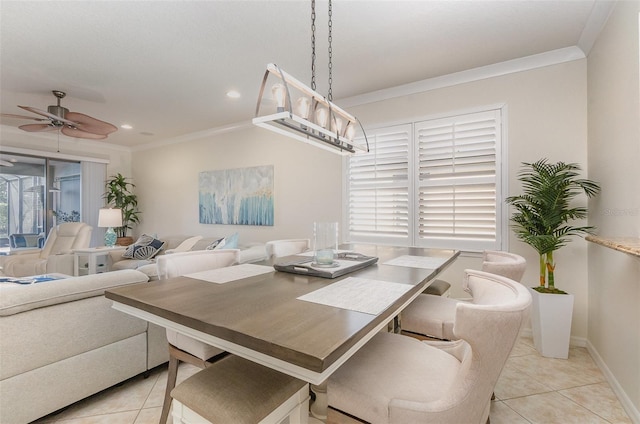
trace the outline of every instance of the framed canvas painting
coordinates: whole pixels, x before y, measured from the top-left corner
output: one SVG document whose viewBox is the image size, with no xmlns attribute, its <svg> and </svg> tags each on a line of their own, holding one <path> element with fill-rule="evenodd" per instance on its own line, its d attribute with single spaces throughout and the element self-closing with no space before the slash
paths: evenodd
<svg viewBox="0 0 640 424">
<path fill-rule="evenodd" d="M 253 225 L 262 226 L 274 226 L 273 180 L 274 170 L 273 165 L 201 172 L 199 176 L 199 222 L 205 224 Z"/>
</svg>

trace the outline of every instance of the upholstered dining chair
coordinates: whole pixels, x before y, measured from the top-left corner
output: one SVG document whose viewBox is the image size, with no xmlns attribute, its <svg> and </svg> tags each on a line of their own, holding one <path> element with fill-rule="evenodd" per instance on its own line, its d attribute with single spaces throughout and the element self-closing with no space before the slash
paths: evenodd
<svg viewBox="0 0 640 424">
<path fill-rule="evenodd" d="M 457 303 L 454 330 L 457 341 L 421 341 L 414 338 L 392 333 L 378 333 L 333 374 L 329 377 L 327 385 L 330 420 L 339 422 L 340 411 L 370 423 L 454 423 L 485 424 L 488 419 L 492 392 L 517 338 L 532 296 L 524 286 L 508 278 L 480 271 L 466 270 L 463 285 L 474 297 L 474 302 Z"/>
<path fill-rule="evenodd" d="M 93 228 L 88 224 L 81 222 L 61 223 L 51 229 L 42 248 L 33 252 L 9 256 L 4 264 L 3 271 L 6 276 L 20 277 L 52 273 L 59 273 L 73 275 L 74 271 L 74 257 L 72 253 L 74 249 L 81 249 L 89 247 Z"/>
<path fill-rule="evenodd" d="M 309 419 L 309 386 L 306 382 L 234 355 L 229 355 L 190 377 L 175 388 L 171 393 L 173 400 L 173 423 L 216 424 L 226 423 L 241 424 L 280 424 L 286 420 L 290 424 L 306 424 Z"/>
<path fill-rule="evenodd" d="M 406 308 L 401 312 L 401 323 L 402 331 L 408 335 L 413 334 L 446 340 L 456 340 L 453 331 L 456 307 L 460 300 L 426 294 L 421 294 Z M 483 254 L 482 271 L 503 276 L 515 281 L 520 281 L 526 269 L 526 261 L 521 255 L 500 251 L 485 251 Z"/>
<path fill-rule="evenodd" d="M 284 239 L 282 240 L 275 240 L 267 242 L 265 246 L 266 248 L 268 258 L 275 258 L 285 256 L 298 254 L 309 250 L 310 246 L 310 239 Z"/>
<path fill-rule="evenodd" d="M 169 362 L 167 383 L 161 416 L 160 424 L 166 423 L 171 405 L 171 391 L 176 385 L 178 367 L 180 360 L 205 369 L 210 363 L 224 356 L 224 351 L 181 334 L 173 330 L 167 329 L 166 333 L 169 346 Z M 223 249 L 219 250 L 202 250 L 162 255 L 157 258 L 157 264 L 159 281 L 188 274 L 230 266 L 238 263 L 240 250 L 236 249 Z"/>
</svg>

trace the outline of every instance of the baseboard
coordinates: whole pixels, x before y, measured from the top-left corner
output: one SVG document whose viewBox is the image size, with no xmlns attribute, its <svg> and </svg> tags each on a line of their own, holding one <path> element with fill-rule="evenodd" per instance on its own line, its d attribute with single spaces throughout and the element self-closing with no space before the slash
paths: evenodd
<svg viewBox="0 0 640 424">
<path fill-rule="evenodd" d="M 638 410 L 626 394 L 624 390 L 620 385 L 617 380 L 595 348 L 591 343 L 587 341 L 586 346 L 587 349 L 594 361 L 603 373 L 609 384 L 619 400 L 624 410 L 629 416 L 633 423 L 640 424 L 640 410 Z"/>
</svg>

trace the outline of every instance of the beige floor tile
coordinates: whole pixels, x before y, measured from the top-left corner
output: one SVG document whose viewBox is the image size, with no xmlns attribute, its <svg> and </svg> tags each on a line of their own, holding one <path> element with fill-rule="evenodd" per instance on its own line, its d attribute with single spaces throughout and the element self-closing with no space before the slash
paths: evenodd
<svg viewBox="0 0 640 424">
<path fill-rule="evenodd" d="M 112 414 L 117 412 L 132 411 L 137 411 L 142 408 L 156 382 L 158 376 L 146 378 L 138 376 L 120 385 L 97 394 L 73 405 L 61 412 L 58 416 L 58 420 L 85 417 L 90 417 L 103 414 Z"/>
<path fill-rule="evenodd" d="M 548 392 L 553 390 L 553 389 L 519 370 L 508 362 L 502 372 L 495 388 L 494 393 L 497 399 L 502 400 L 537 394 Z"/>
<path fill-rule="evenodd" d="M 511 353 L 510 357 L 530 355 L 533 354 L 538 354 L 533 344 L 533 339 L 525 337 L 520 337 L 514 347 Z"/>
<path fill-rule="evenodd" d="M 605 420 L 593 413 L 556 392 L 552 392 L 502 401 L 508 406 L 521 416 L 532 423 L 549 424 L 549 423 L 568 424 L 608 424 Z"/>
<path fill-rule="evenodd" d="M 74 418 L 57 421 L 57 423 L 70 424 L 133 424 L 137 416 L 139 411 L 135 410 L 133 411 L 119 412 L 115 413 L 98 415 L 88 417 Z"/>
<path fill-rule="evenodd" d="M 606 383 L 596 383 L 598 384 L 589 385 L 560 391 L 559 393 L 563 395 L 607 420 L 611 423 L 631 423 L 630 419 L 625 412 L 610 386 Z"/>
<path fill-rule="evenodd" d="M 167 375 L 168 377 L 167 367 L 165 366 L 159 374 L 157 380 L 148 397 L 143 407 L 144 408 L 161 407 L 163 404 L 166 387 Z M 180 363 L 178 371 L 177 384 L 178 384 L 185 380 L 189 377 L 201 370 L 201 369 L 192 365 L 184 363 Z"/>
<path fill-rule="evenodd" d="M 490 416 L 490 420 L 491 424 L 529 424 L 529 422 L 501 401 L 496 401 L 491 404 Z"/>
<path fill-rule="evenodd" d="M 162 407 L 155 407 L 153 408 L 146 408 L 142 409 L 135 420 L 134 424 L 158 424 L 160 419 Z M 171 424 L 171 417 L 169 417 L 169 424 Z"/>
<path fill-rule="evenodd" d="M 510 357 L 508 361 L 509 365 L 526 374 L 532 378 L 554 390 L 559 390 L 591 384 L 605 381 L 603 374 L 597 368 L 593 369 L 589 367 L 581 367 L 572 363 L 568 360 L 541 357 L 537 354 L 522 356 Z"/>
</svg>

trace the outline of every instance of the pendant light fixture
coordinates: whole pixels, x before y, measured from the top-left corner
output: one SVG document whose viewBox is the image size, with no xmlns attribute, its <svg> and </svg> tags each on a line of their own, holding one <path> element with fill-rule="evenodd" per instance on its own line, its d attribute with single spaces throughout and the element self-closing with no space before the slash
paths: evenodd
<svg viewBox="0 0 640 424">
<path fill-rule="evenodd" d="M 367 138 L 363 128 L 358 119 L 336 105 L 332 101 L 332 2 L 328 1 L 329 15 L 328 25 L 329 29 L 329 89 L 327 98 L 316 92 L 315 75 L 315 0 L 311 0 L 312 39 L 311 88 L 307 86 L 281 69 L 275 64 L 268 64 L 259 93 L 253 124 L 286 136 L 314 145 L 323 149 L 344 155 L 369 151 Z M 355 137 L 358 130 L 362 130 L 362 137 Z M 261 110 L 261 105 L 267 105 L 268 111 Z"/>
</svg>

